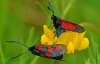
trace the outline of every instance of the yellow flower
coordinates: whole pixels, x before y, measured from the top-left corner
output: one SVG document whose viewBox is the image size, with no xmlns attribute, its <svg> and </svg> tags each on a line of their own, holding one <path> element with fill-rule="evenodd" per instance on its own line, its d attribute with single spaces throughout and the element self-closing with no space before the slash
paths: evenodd
<svg viewBox="0 0 100 64">
<path fill-rule="evenodd" d="M 70 41 L 67 46 L 67 50 L 69 50 L 65 53 L 69 54 L 74 53 L 74 47 L 71 41 Z"/>
<path fill-rule="evenodd" d="M 84 36 L 86 32 L 86 31 L 82 33 L 75 32 L 67 31 L 63 33 L 58 37 L 57 42 L 59 44 L 63 44 L 67 46 L 67 52 L 65 53 L 70 54 L 74 52 L 73 50 L 78 50 L 78 51 L 86 49 L 89 45 L 89 41 L 88 38 L 84 37 Z"/>
<path fill-rule="evenodd" d="M 84 37 L 86 38 L 83 38 L 80 44 L 80 45 L 77 50 L 81 50 L 85 49 L 89 46 L 89 42 L 88 38 Z"/>
<path fill-rule="evenodd" d="M 55 41 L 57 44 L 61 44 L 66 45 L 67 50 L 66 53 L 69 54 L 74 53 L 75 50 L 79 50 L 78 51 L 86 49 L 89 45 L 89 41 L 88 38 L 84 37 L 84 36 L 86 32 L 85 30 L 83 33 L 74 32 L 66 30 L 66 32 L 62 33 L 58 38 L 54 38 L 55 36 L 52 30 L 51 30 L 45 25 L 43 27 L 44 29 L 44 33 L 41 37 L 41 43 L 44 44 L 46 43 L 48 45 L 52 45 Z"/>
<path fill-rule="evenodd" d="M 41 37 L 41 43 L 44 44 L 51 45 L 55 42 L 56 42 L 55 36 L 52 30 L 51 30 L 46 26 L 48 25 L 44 25 L 43 27 L 44 29 L 44 33 Z"/>
</svg>

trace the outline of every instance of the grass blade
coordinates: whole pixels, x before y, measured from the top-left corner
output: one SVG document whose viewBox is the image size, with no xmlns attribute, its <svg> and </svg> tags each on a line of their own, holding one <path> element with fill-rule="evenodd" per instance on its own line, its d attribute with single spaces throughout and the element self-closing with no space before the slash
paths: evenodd
<svg viewBox="0 0 100 64">
<path fill-rule="evenodd" d="M 65 17 L 71 7 L 75 1 L 76 0 L 70 0 L 69 4 L 66 6 L 63 14 L 62 17 Z"/>
<path fill-rule="evenodd" d="M 100 64 L 99 61 L 99 60 L 98 47 L 95 41 L 94 40 L 93 36 L 91 36 L 91 44 L 89 48 L 88 47 L 88 52 L 91 64 Z"/>
<path fill-rule="evenodd" d="M 51 63 L 49 64 L 54 64 L 55 60 L 51 60 Z"/>
<path fill-rule="evenodd" d="M 36 64 L 36 63 L 39 58 L 39 56 L 35 56 L 35 57 L 30 64 Z"/>
<path fill-rule="evenodd" d="M 0 44 L 0 52 L 1 60 L 2 64 L 5 64 L 5 60 L 2 48 L 1 43 Z"/>
<path fill-rule="evenodd" d="M 33 26 L 30 30 L 30 31 L 26 44 L 31 43 L 33 39 L 35 28 Z"/>
</svg>

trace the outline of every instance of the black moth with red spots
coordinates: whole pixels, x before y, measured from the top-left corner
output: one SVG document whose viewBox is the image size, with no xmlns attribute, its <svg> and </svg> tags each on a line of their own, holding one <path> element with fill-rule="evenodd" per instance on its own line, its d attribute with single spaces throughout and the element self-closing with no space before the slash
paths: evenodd
<svg viewBox="0 0 100 64">
<path fill-rule="evenodd" d="M 46 58 L 58 60 L 61 60 L 63 57 L 63 55 L 66 51 L 66 46 L 62 44 L 58 44 L 48 45 L 35 45 L 31 47 L 29 47 L 19 42 L 14 41 L 10 40 L 11 41 L 5 41 L 8 42 L 13 43 L 17 43 L 22 45 L 28 48 L 29 49 L 25 52 L 11 58 L 10 59 L 9 61 L 13 59 L 14 58 L 18 57 L 24 54 L 29 51 L 33 53 L 32 54 Z"/>
<path fill-rule="evenodd" d="M 54 11 L 51 5 L 50 6 L 50 1 L 49 4 L 50 7 L 47 8 L 52 11 L 53 14 L 51 18 L 53 20 L 53 24 L 56 30 L 56 35 L 59 36 L 59 35 L 67 30 L 69 30 L 75 32 L 81 33 L 85 31 L 84 28 L 79 25 L 65 20 L 61 19 L 54 15 Z"/>
<path fill-rule="evenodd" d="M 39 56 L 51 59 L 60 60 L 63 58 L 63 55 L 66 51 L 66 46 L 62 44 L 56 44 L 52 45 L 34 45 L 34 46 L 29 48 L 29 52 L 30 51 L 34 54 L 38 56 Z"/>
</svg>

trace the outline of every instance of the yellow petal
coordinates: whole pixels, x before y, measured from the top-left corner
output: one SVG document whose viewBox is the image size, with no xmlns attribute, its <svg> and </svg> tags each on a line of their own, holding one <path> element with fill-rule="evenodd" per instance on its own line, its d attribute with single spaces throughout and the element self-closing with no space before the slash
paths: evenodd
<svg viewBox="0 0 100 64">
<path fill-rule="evenodd" d="M 67 41 L 67 40 L 66 36 L 65 38 L 66 33 L 62 33 L 58 38 L 57 40 L 57 44 L 62 44 L 62 42 L 65 46 Z"/>
<path fill-rule="evenodd" d="M 70 54 L 74 53 L 74 47 L 71 41 L 70 41 L 68 45 L 67 46 L 67 52 L 65 53 Z"/>
<path fill-rule="evenodd" d="M 52 40 L 52 38 L 53 40 L 55 36 L 53 32 L 53 31 L 48 28 L 47 25 L 43 25 L 44 31 L 44 32 L 47 36 L 48 38 Z"/>
<path fill-rule="evenodd" d="M 79 47 L 77 50 L 80 50 L 78 51 L 86 49 L 89 45 L 89 41 L 88 38 L 84 37 L 86 38 L 83 38 Z"/>
<path fill-rule="evenodd" d="M 44 33 L 45 34 L 48 36 L 48 29 L 47 25 L 43 25 Z"/>
<path fill-rule="evenodd" d="M 72 42 L 74 46 L 75 46 L 78 40 L 78 33 L 76 32 L 72 32 L 70 38 L 71 36 L 70 40 L 71 39 L 70 41 Z"/>
<path fill-rule="evenodd" d="M 70 40 L 69 38 L 71 34 L 69 31 L 67 31 L 63 33 L 58 37 L 57 42 L 58 44 L 62 44 L 67 45 Z"/>
<path fill-rule="evenodd" d="M 75 45 L 75 49 L 77 50 L 80 45 L 81 42 L 86 32 L 85 30 L 83 33 L 78 33 L 78 40 L 76 44 Z"/>
<path fill-rule="evenodd" d="M 55 36 L 52 30 L 48 29 L 48 37 L 51 39 L 53 39 Z"/>
<path fill-rule="evenodd" d="M 49 41 L 49 39 L 44 33 L 41 37 L 41 41 L 40 39 L 42 45 L 43 44 L 50 42 Z"/>
<path fill-rule="evenodd" d="M 52 45 L 56 42 L 51 41 L 48 41 L 47 45 Z"/>
</svg>

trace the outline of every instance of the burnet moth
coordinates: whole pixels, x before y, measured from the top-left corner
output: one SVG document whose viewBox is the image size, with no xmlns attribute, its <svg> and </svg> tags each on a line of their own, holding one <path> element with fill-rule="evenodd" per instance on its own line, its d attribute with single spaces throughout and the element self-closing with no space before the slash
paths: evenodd
<svg viewBox="0 0 100 64">
<path fill-rule="evenodd" d="M 48 8 L 51 12 L 52 11 L 53 14 L 51 18 L 53 20 L 53 24 L 56 30 L 56 35 L 59 36 L 59 35 L 67 30 L 74 32 L 76 32 L 81 33 L 85 31 L 84 28 L 77 24 L 64 20 L 54 15 L 54 11 L 50 3 L 51 1 L 47 4 L 49 4 Z"/>
<path fill-rule="evenodd" d="M 19 42 L 13 41 L 9 40 L 11 41 L 5 41 L 8 42 L 13 43 L 17 43 L 22 45 L 26 47 L 27 48 L 29 49 L 23 53 L 20 54 L 11 58 L 10 59 L 9 61 L 24 54 L 29 51 L 33 54 L 39 56 L 50 59 L 59 60 L 64 61 L 66 60 L 61 60 L 63 57 L 63 55 L 66 51 L 66 46 L 62 44 L 58 44 L 48 45 L 41 45 L 43 44 L 39 45 L 35 45 L 31 47 L 26 46 L 26 45 Z"/>
</svg>

